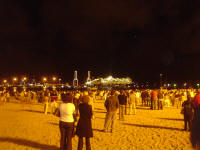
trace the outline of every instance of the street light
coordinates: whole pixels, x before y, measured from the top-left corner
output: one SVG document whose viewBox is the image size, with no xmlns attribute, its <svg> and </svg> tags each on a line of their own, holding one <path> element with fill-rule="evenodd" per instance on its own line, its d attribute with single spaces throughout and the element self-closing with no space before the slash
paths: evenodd
<svg viewBox="0 0 200 150">
<path fill-rule="evenodd" d="M 15 77 L 13 77 L 13 86 L 14 84 L 17 80 L 17 78 Z"/>
<path fill-rule="evenodd" d="M 4 86 L 7 84 L 7 80 L 5 79 L 3 80 Z"/>
<path fill-rule="evenodd" d="M 47 80 L 47 78 L 45 77 L 43 77 L 43 82 L 46 82 Z"/>
<path fill-rule="evenodd" d="M 55 81 L 58 79 L 55 77 L 52 78 L 54 82 Z"/>
<path fill-rule="evenodd" d="M 28 79 L 25 77 L 23 77 L 23 81 L 26 81 Z"/>
<path fill-rule="evenodd" d="M 62 79 L 60 77 L 59 80 L 59 84 L 60 84 Z"/>
<path fill-rule="evenodd" d="M 23 77 L 22 80 L 22 84 L 23 82 L 24 86 L 27 79 L 27 77 Z"/>
<path fill-rule="evenodd" d="M 162 78 L 163 74 L 161 72 L 160 77 L 160 88 L 162 88 Z"/>
<path fill-rule="evenodd" d="M 177 84 L 175 82 L 174 84 L 174 88 L 176 88 Z"/>
<path fill-rule="evenodd" d="M 44 84 L 44 88 L 45 86 L 46 81 L 47 83 L 47 78 L 46 77 L 42 77 L 44 78 L 42 79 Z"/>
</svg>

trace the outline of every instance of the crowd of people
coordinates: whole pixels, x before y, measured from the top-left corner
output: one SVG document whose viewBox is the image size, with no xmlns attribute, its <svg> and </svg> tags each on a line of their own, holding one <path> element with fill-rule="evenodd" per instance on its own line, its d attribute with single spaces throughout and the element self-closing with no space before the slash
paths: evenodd
<svg viewBox="0 0 200 150">
<path fill-rule="evenodd" d="M 95 119 L 94 108 L 94 104 L 97 100 L 101 100 L 104 105 L 106 110 L 106 114 L 105 118 L 104 127 L 102 127 L 102 132 L 115 132 L 115 124 L 118 117 L 122 122 L 125 118 L 124 115 L 136 115 L 137 107 L 146 107 L 152 110 L 157 110 L 161 111 L 166 107 L 182 108 L 181 112 L 184 117 L 184 124 L 185 122 L 184 130 L 188 130 L 191 131 L 191 139 L 193 146 L 199 147 L 200 143 L 200 136 L 199 132 L 200 124 L 199 112 L 200 100 L 200 92 L 195 89 L 174 89 L 170 90 L 164 89 L 157 89 L 135 90 L 81 90 L 61 91 L 54 89 L 50 90 L 47 89 L 39 91 L 28 90 L 30 91 L 22 90 L 21 92 L 15 91 L 1 91 L 0 96 L 0 100 L 3 104 L 9 101 L 11 96 L 20 102 L 25 103 L 38 102 L 44 104 L 44 114 L 48 114 L 48 113 L 56 115 L 60 117 L 60 122 L 59 124 L 61 137 L 60 144 L 60 150 L 72 150 L 72 138 L 75 134 L 79 137 L 78 144 L 78 150 L 81 150 L 83 147 L 83 138 L 87 139 L 86 140 L 86 149 L 89 150 L 91 149 L 90 143 L 90 139 L 93 135 L 91 119 Z"/>
<path fill-rule="evenodd" d="M 115 125 L 117 118 L 117 114 L 119 111 L 119 120 L 124 120 L 124 115 L 136 115 L 136 106 L 148 107 L 153 110 L 161 110 L 165 107 L 169 107 L 182 108 L 182 112 L 184 116 L 184 124 L 185 122 L 184 130 L 191 131 L 191 141 L 194 147 L 199 148 L 199 143 L 200 139 L 199 132 L 200 120 L 199 116 L 200 96 L 200 91 L 192 89 L 176 90 L 167 90 L 159 89 L 157 90 L 141 90 L 143 91 L 135 90 L 127 90 L 95 91 L 74 91 L 66 93 L 62 93 L 63 95 L 67 94 L 70 95 L 71 102 L 69 103 L 74 103 L 74 108 L 70 115 L 75 119 L 71 128 L 74 129 L 74 123 L 76 119 L 73 117 L 80 117 L 77 125 L 75 134 L 79 136 L 78 146 L 78 150 L 81 150 L 83 147 L 83 137 L 87 138 L 86 139 L 86 149 L 89 150 L 91 149 L 90 142 L 90 137 L 93 137 L 92 127 L 91 120 L 94 116 L 93 112 L 94 108 L 93 103 L 95 103 L 96 99 L 101 99 L 103 102 L 107 112 L 105 118 L 104 126 L 102 132 L 115 132 Z M 72 146 L 71 139 L 73 136 L 73 130 L 69 140 L 68 137 L 64 138 L 66 143 L 64 145 L 63 142 L 62 130 L 61 132 L 61 149 L 71 149 Z M 62 120 L 60 120 L 60 129 L 62 124 Z M 61 95 L 62 100 L 64 100 Z M 62 111 L 62 109 L 59 110 Z"/>
</svg>

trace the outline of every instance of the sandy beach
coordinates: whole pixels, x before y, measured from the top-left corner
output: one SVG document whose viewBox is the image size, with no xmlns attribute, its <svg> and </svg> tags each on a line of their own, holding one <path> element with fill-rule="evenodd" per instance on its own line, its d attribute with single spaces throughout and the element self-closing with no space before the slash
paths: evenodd
<svg viewBox="0 0 200 150">
<path fill-rule="evenodd" d="M 103 101 L 99 100 L 95 102 L 95 110 L 94 108 L 95 117 L 92 121 L 94 136 L 91 140 L 91 145 L 93 150 L 147 150 L 151 149 L 156 150 L 193 150 L 189 138 L 189 132 L 183 131 L 184 124 L 183 117 L 180 113 L 180 109 L 174 108 L 164 108 L 164 110 L 150 110 L 144 107 L 138 107 L 136 115 L 126 115 L 124 121 L 117 120 L 116 125 L 116 129 L 114 133 L 105 133 L 101 131 L 103 128 L 106 110 L 103 105 Z M 0 150 L 59 150 L 59 143 L 60 135 L 58 123 L 60 119 L 50 114 L 45 115 L 43 112 L 43 104 L 22 104 L 14 102 L 11 102 L 0 105 Z M 78 138 L 76 135 L 73 139 L 73 150 L 77 150 Z"/>
</svg>

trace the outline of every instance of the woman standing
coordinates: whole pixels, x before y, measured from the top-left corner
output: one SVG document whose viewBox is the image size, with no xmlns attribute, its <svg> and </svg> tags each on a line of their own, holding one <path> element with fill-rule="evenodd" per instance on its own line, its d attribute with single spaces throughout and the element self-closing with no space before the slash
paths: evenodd
<svg viewBox="0 0 200 150">
<path fill-rule="evenodd" d="M 48 113 L 48 109 L 49 95 L 49 91 L 45 91 L 44 94 L 44 114 L 47 114 Z"/>
<path fill-rule="evenodd" d="M 83 146 L 83 137 L 87 138 L 86 139 L 86 150 L 91 150 L 90 141 L 90 137 L 93 137 L 92 125 L 91 121 L 92 115 L 92 106 L 87 103 L 91 100 L 90 99 L 89 96 L 85 96 L 82 98 L 82 102 L 83 103 L 79 104 L 79 110 L 80 116 L 77 126 L 76 130 L 76 134 L 77 134 L 79 138 L 78 145 L 78 150 L 82 150 Z"/>
<path fill-rule="evenodd" d="M 75 107 L 72 102 L 73 98 L 71 94 L 69 93 L 64 94 L 64 92 L 61 96 L 63 103 L 60 104 L 60 120 L 59 124 L 61 136 L 60 143 L 60 150 L 72 150 L 72 141 L 74 126 Z"/>
</svg>

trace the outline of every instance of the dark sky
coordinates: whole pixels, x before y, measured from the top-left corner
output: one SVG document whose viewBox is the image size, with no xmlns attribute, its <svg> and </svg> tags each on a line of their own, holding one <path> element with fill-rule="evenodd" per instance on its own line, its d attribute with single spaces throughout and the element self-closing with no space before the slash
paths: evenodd
<svg viewBox="0 0 200 150">
<path fill-rule="evenodd" d="M 168 80 L 198 80 L 200 76 L 200 0 L 124 0 L 126 1 L 118 0 L 114 1 L 108 0 L 83 1 L 75 0 L 2 0 L 0 3 L 0 16 L 1 20 L 0 27 L 0 66 L 1 72 L 0 76 L 7 76 L 17 74 L 35 75 L 35 76 L 56 74 L 67 80 L 72 80 L 74 70 L 78 70 L 80 80 L 86 79 L 87 71 L 90 70 L 93 77 L 104 77 L 110 74 L 119 77 L 124 77 L 129 76 L 135 80 L 158 80 L 160 73 L 167 74 Z"/>
</svg>

